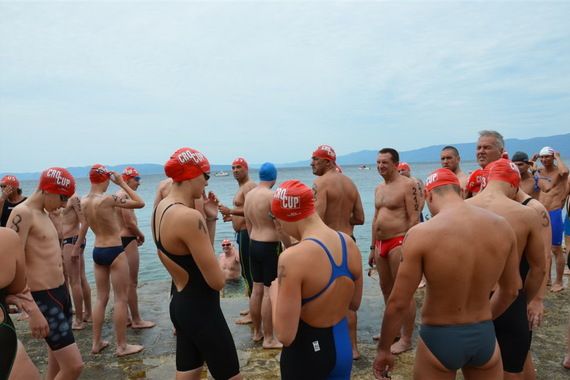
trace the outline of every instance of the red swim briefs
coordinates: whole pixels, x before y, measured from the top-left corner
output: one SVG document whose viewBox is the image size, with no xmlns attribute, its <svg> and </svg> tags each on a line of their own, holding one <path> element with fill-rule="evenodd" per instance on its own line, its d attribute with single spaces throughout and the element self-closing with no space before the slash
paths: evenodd
<svg viewBox="0 0 570 380">
<path fill-rule="evenodd" d="M 381 257 L 387 257 L 390 251 L 397 247 L 402 245 L 405 236 L 399 236 L 384 240 L 377 240 L 375 243 L 376 249 L 378 250 Z"/>
</svg>

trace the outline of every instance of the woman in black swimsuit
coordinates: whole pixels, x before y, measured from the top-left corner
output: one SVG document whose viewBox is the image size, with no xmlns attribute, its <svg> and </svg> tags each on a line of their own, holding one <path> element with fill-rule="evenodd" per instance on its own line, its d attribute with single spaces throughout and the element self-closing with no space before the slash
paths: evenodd
<svg viewBox="0 0 570 380">
<path fill-rule="evenodd" d="M 176 358 L 177 379 L 199 379 L 205 361 L 214 379 L 241 379 L 237 354 L 234 342 L 220 307 L 220 298 L 219 293 L 225 284 L 224 274 L 219 267 L 203 216 L 195 208 L 195 200 L 200 199 L 209 178 L 210 166 L 205 156 L 198 151 L 188 148 L 181 148 L 174 153 L 165 165 L 165 174 L 174 180 L 169 195 L 158 204 L 153 214 L 152 225 L 154 240 L 159 252 L 159 258 L 171 275 L 175 287 L 170 306 L 170 316 L 177 333 Z"/>
</svg>

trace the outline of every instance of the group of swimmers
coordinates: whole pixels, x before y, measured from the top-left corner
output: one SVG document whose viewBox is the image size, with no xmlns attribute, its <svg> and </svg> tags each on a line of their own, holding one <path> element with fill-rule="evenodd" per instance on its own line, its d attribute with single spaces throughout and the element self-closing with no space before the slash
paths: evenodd
<svg viewBox="0 0 570 380">
<path fill-rule="evenodd" d="M 450 145 L 441 150 L 441 168 L 436 170 L 423 182 L 411 176 L 409 165 L 400 162 L 396 149 L 382 148 L 377 155 L 377 169 L 384 181 L 375 189 L 375 209 L 368 263 L 379 272 L 380 287 L 386 305 L 373 370 L 374 377 L 387 380 L 394 365 L 394 355 L 411 350 L 416 310 L 413 294 L 424 279 L 426 288 L 414 369 L 415 379 L 452 379 L 459 368 L 466 379 L 536 378 L 530 353 L 532 332 L 542 321 L 552 251 L 556 262 L 556 274 L 551 291 L 563 290 L 562 208 L 568 195 L 568 170 L 558 153 L 547 146 L 531 159 L 524 152 L 516 152 L 509 161 L 502 136 L 497 131 L 481 131 L 477 144 L 477 160 L 481 168 L 468 175 L 461 171 L 459 151 Z M 267 349 L 282 349 L 280 366 L 283 379 L 349 379 L 353 360 L 360 358 L 356 337 L 357 313 L 362 297 L 363 272 L 361 254 L 353 236 L 354 226 L 364 224 L 364 212 L 357 187 L 337 164 L 334 148 L 322 144 L 312 153 L 311 168 L 316 177 L 312 188 L 294 179 L 283 182 L 274 190 L 278 172 L 271 162 L 261 165 L 258 184 L 250 179 L 247 160 L 237 157 L 231 168 L 239 187 L 231 207 L 221 204 L 214 193 L 205 193 L 211 167 L 204 153 L 185 147 L 173 153 L 163 168 L 168 178 L 158 186 L 151 226 L 159 258 L 173 279 L 170 317 L 176 331 L 176 378 L 199 379 L 205 362 L 215 379 L 241 379 L 235 344 L 220 306 L 220 293 L 237 262 L 248 286 L 249 306 L 238 323 L 252 323 L 252 339 Z M 111 285 L 115 294 L 114 318 L 118 356 L 140 352 L 143 347 L 126 343 L 127 309 L 134 297 L 128 289 L 134 271 L 123 244 L 142 243 L 145 237 L 122 212 L 145 206 L 136 190 L 140 177 L 133 167 L 121 175 L 96 164 L 90 171 L 91 193 L 76 201 L 74 178 L 64 168 L 51 168 L 42 172 L 38 188 L 28 199 L 9 198 L 18 192 L 12 177 L 3 180 L 3 211 L 7 201 L 22 202 L 11 209 L 6 228 L 1 228 L 0 255 L 4 264 L 0 276 L 0 348 L 0 374 L 13 372 L 10 378 L 39 378 L 39 374 L 15 335 L 6 306 L 12 304 L 28 314 L 31 334 L 48 342 L 48 378 L 78 378 L 83 365 L 71 328 L 82 328 L 91 315 L 93 320 L 93 354 L 110 344 L 101 338 L 101 328 Z M 88 226 L 95 234 L 94 262 L 98 301 L 91 313 L 81 275 L 80 252 Z M 79 210 L 77 236 L 63 255 L 59 238 L 68 239 L 67 232 L 59 234 L 48 213 L 71 207 Z M 215 258 L 213 244 L 218 214 L 236 230 L 237 256 L 231 241 L 223 241 L 225 260 Z M 140 327 L 152 327 L 131 307 L 132 323 Z M 76 315 L 72 322 L 71 303 L 63 268 L 68 276 Z M 121 187 L 121 194 L 105 195 L 111 181 Z M 431 212 L 431 219 L 421 223 L 424 202 Z M 570 350 L 563 365 L 570 368 Z M 126 231 L 134 237 L 120 242 Z M 543 167 L 533 166 L 539 157 Z M 76 266 L 61 265 L 67 260 Z"/>
</svg>

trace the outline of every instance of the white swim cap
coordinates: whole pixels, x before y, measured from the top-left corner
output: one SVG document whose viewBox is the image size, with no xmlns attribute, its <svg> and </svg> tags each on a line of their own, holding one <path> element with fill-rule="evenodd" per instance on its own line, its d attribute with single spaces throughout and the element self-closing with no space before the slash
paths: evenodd
<svg viewBox="0 0 570 380">
<path fill-rule="evenodd" d="M 546 146 L 542 148 L 539 153 L 540 156 L 549 156 L 554 155 L 554 149 L 548 146 Z"/>
</svg>

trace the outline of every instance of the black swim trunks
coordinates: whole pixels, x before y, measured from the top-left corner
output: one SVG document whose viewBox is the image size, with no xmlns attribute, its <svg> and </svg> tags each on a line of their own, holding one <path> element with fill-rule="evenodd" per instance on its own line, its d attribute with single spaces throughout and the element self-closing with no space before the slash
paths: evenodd
<svg viewBox="0 0 570 380">
<path fill-rule="evenodd" d="M 250 240 L 249 235 L 247 229 L 244 229 L 237 232 L 237 242 L 239 249 L 240 262 L 242 267 L 242 276 L 246 281 L 248 288 L 248 295 L 251 295 L 253 284 L 253 280 L 251 272 L 250 259 L 250 251 L 249 253 L 250 245 Z"/>
<path fill-rule="evenodd" d="M 5 290 L 0 288 L 0 310 L 3 314 L 3 318 L 0 316 L 0 380 L 5 380 L 9 377 L 17 351 L 17 339 L 15 329 L 8 312 L 8 309 L 4 301 Z"/>
<path fill-rule="evenodd" d="M 60 286 L 53 289 L 31 292 L 33 298 L 39 309 L 47 320 L 49 327 L 49 334 L 45 339 L 51 350 L 55 351 L 66 347 L 76 342 L 72 330 L 72 306 L 70 296 L 64 283 Z"/>
<path fill-rule="evenodd" d="M 78 235 L 76 235 L 74 236 L 65 238 L 61 240 L 61 245 L 62 247 L 68 244 L 73 245 L 75 245 L 77 241 L 78 237 Z M 83 249 L 86 245 L 86 244 L 85 240 L 81 245 L 80 247 Z"/>
<path fill-rule="evenodd" d="M 252 277 L 254 283 L 262 283 L 267 287 L 271 286 L 271 282 L 277 278 L 277 271 L 278 257 L 281 252 L 281 242 L 261 242 L 252 239 L 250 242 L 250 261 Z"/>
</svg>

